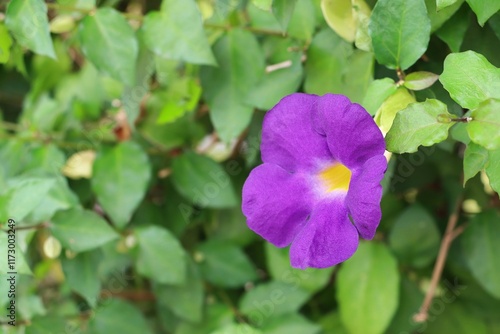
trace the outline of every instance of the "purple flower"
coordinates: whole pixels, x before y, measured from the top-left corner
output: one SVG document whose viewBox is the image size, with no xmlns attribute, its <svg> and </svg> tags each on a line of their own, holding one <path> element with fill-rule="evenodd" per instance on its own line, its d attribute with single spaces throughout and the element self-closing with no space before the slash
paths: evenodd
<svg viewBox="0 0 500 334">
<path fill-rule="evenodd" d="M 350 258 L 358 248 L 359 235 L 365 239 L 372 239 L 381 218 L 380 202 L 382 194 L 381 182 L 387 166 L 384 137 L 371 117 L 360 105 L 351 103 L 346 96 L 329 94 L 323 96 L 295 93 L 284 98 L 266 114 L 263 124 L 261 151 L 263 164 L 256 167 L 250 174 L 244 185 L 242 209 L 250 228 L 277 247 L 290 246 L 291 266 L 303 269 L 310 267 L 323 268 L 335 265 Z"/>
</svg>

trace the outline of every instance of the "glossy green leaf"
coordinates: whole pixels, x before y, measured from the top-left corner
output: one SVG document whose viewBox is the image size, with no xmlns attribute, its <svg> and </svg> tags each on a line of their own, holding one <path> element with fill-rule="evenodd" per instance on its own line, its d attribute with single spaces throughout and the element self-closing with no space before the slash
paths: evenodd
<svg viewBox="0 0 500 334">
<path fill-rule="evenodd" d="M 374 58 L 372 53 L 359 50 L 354 50 L 354 53 L 349 57 L 348 62 L 343 74 L 342 81 L 342 89 L 338 92 L 345 95 L 353 102 L 358 103 L 362 102 L 365 97 L 366 99 L 366 93 L 370 84 L 373 80 L 374 64 Z"/>
<path fill-rule="evenodd" d="M 464 1 L 465 0 L 458 0 L 453 4 L 437 11 L 436 4 L 436 0 L 424 0 L 427 8 L 427 13 L 431 23 L 431 34 L 437 30 L 455 14 L 459 9 Z"/>
<path fill-rule="evenodd" d="M 5 63 L 9 60 L 10 56 L 10 49 L 12 45 L 12 38 L 11 38 L 7 29 L 4 24 L 0 24 L 0 63 Z"/>
<path fill-rule="evenodd" d="M 134 142 L 128 141 L 119 144 L 112 148 L 106 148 L 101 152 L 97 156 L 93 166 L 93 172 L 91 181 L 93 190 L 97 196 L 99 202 L 105 211 L 116 225 L 121 228 L 125 226 L 129 221 L 133 213 L 145 195 L 150 177 L 150 165 L 148 157 L 144 150 Z"/>
<path fill-rule="evenodd" d="M 430 72 L 422 71 L 417 72 L 413 72 L 407 75 L 404 80 L 404 86 L 411 90 L 422 90 L 427 88 L 433 85 L 438 79 L 439 75 Z"/>
<path fill-rule="evenodd" d="M 337 278 L 337 298 L 342 322 L 351 333 L 380 334 L 385 332 L 398 306 L 399 294 L 399 274 L 396 261 L 390 252 L 383 244 L 362 242 L 353 257 L 345 262 L 339 270 Z"/>
<path fill-rule="evenodd" d="M 452 52 L 459 52 L 465 36 L 467 30 L 469 26 L 470 20 L 469 10 L 464 6 L 449 20 L 438 30 L 436 31 L 436 35 L 448 45 Z"/>
<path fill-rule="evenodd" d="M 468 144 L 464 153 L 464 159 L 463 163 L 464 167 L 464 187 L 468 180 L 474 177 L 479 171 L 483 170 L 488 160 L 488 151 L 483 147 L 472 142 Z"/>
<path fill-rule="evenodd" d="M 60 211 L 53 217 L 50 229 L 55 238 L 59 240 L 64 247 L 76 252 L 81 252 L 93 249 L 101 246 L 114 239 L 118 238 L 118 234 L 114 231 L 104 219 L 92 211 L 79 209 L 69 209 L 71 210 Z"/>
<path fill-rule="evenodd" d="M 188 152 L 175 159 L 172 165 L 172 180 L 173 184 L 179 193 L 192 203 L 202 207 L 223 208 L 235 206 L 238 202 L 231 180 L 227 172 L 218 164 L 210 158 L 190 152 Z"/>
<path fill-rule="evenodd" d="M 20 222 L 38 206 L 53 186 L 56 181 L 52 178 L 43 178 L 19 177 L 10 179 L 6 185 L 5 192 L 0 197 L 0 212 L 1 220 L 5 222 L 9 218 L 14 219 Z M 33 196 L 36 192 L 37 196 Z"/>
<path fill-rule="evenodd" d="M 264 110 L 269 110 L 281 100 L 285 96 L 294 92 L 296 92 L 301 83 L 303 76 L 303 69 L 301 63 L 300 54 L 293 55 L 293 58 L 289 60 L 291 63 L 289 67 L 281 69 L 274 70 L 265 74 L 260 81 L 255 87 L 250 94 L 248 101 L 257 108 Z"/>
<path fill-rule="evenodd" d="M 352 46 L 337 35 L 330 29 L 324 29 L 317 33 L 314 37 L 311 44 L 308 49 L 306 67 L 306 74 L 304 88 L 307 93 L 322 95 L 328 93 L 341 91 L 343 87 L 342 74 L 348 63 L 348 58 L 352 53 Z"/>
<path fill-rule="evenodd" d="M 282 28 L 283 31 L 286 31 L 290 20 L 292 15 L 294 11 L 297 0 L 272 0 L 272 11 L 277 20 Z"/>
<path fill-rule="evenodd" d="M 486 21 L 494 14 L 500 11 L 500 1 L 496 0 L 466 0 L 469 5 L 474 12 L 477 16 L 478 22 L 482 27 Z"/>
<path fill-rule="evenodd" d="M 154 290 L 155 294 L 158 298 L 158 302 L 168 308 L 177 316 L 188 321 L 194 322 L 198 322 L 202 319 L 202 315 L 204 300 L 204 291 L 203 282 L 194 263 L 190 263 L 187 268 L 188 268 L 186 278 L 181 284 L 174 285 L 154 284 Z"/>
<path fill-rule="evenodd" d="M 394 253 L 401 261 L 417 268 L 421 268 L 430 264 L 436 257 L 439 249 L 440 241 L 440 234 L 433 217 L 425 208 L 418 204 L 414 204 L 405 210 L 396 220 L 394 225 L 391 230 L 389 237 L 389 244 Z"/>
<path fill-rule="evenodd" d="M 25 334 L 32 334 L 63 333 L 72 327 L 68 325 L 63 317 L 49 316 L 45 315 L 43 316 L 38 316 L 30 320 L 30 324 L 25 328 Z"/>
<path fill-rule="evenodd" d="M 496 99 L 491 99 L 482 103 L 471 113 L 472 121 L 467 126 L 467 131 L 472 141 L 484 147 L 489 150 L 493 150 L 500 149 L 500 100 Z"/>
<path fill-rule="evenodd" d="M 7 27 L 12 33 L 16 41 L 23 46 L 38 54 L 47 56 L 55 59 L 56 55 L 50 34 L 47 13 L 47 7 L 44 1 L 37 0 L 13 0 L 9 2 L 5 16 L 5 23 Z"/>
<path fill-rule="evenodd" d="M 368 87 L 363 101 L 361 104 L 372 116 L 375 114 L 385 100 L 390 96 L 395 93 L 397 89 L 397 86 L 393 79 L 387 78 L 373 80 Z"/>
<path fill-rule="evenodd" d="M 136 62 L 138 54 L 138 43 L 134 31 L 125 18 L 118 12 L 111 8 L 99 8 L 94 15 L 89 15 L 84 18 L 80 25 L 80 38 L 84 55 L 92 62 L 99 71 L 119 81 L 131 86 L 135 83 L 135 76 Z"/>
<path fill-rule="evenodd" d="M 255 36 L 248 32 L 240 29 L 233 29 L 215 43 L 214 51 L 219 67 L 204 67 L 200 73 L 204 95 L 210 108 L 210 118 L 221 139 L 227 142 L 236 137 L 249 125 L 254 108 L 248 102 L 248 94 L 257 84 L 264 71 L 264 57 Z"/>
<path fill-rule="evenodd" d="M 120 333 L 121 334 L 135 334 L 139 333 L 148 334 L 152 334 L 147 322 L 143 315 L 138 308 L 129 303 L 119 299 L 110 299 L 103 305 L 95 310 L 95 313 L 88 325 L 91 333 L 98 334 Z"/>
<path fill-rule="evenodd" d="M 239 309 L 244 314 L 255 324 L 260 326 L 271 318 L 297 311 L 307 300 L 310 295 L 301 289 L 287 283 L 276 281 L 261 284 L 250 290 L 241 298 Z"/>
<path fill-rule="evenodd" d="M 427 16 L 427 11 L 423 0 L 415 0 L 411 1 L 401 0 L 380 0 L 376 4 L 373 10 L 369 27 L 370 29 L 375 56 L 378 62 L 390 68 L 400 68 L 404 70 L 414 64 L 422 55 L 426 51 L 429 40 L 430 30 L 430 22 Z"/>
<path fill-rule="evenodd" d="M 488 152 L 489 161 L 486 166 L 485 170 L 487 175 L 489 179 L 490 185 L 499 195 L 500 193 L 500 149 L 492 151 Z"/>
<path fill-rule="evenodd" d="M 364 0 L 321 0 L 321 7 L 323 15 L 329 26 L 340 36 L 347 41 L 351 43 L 355 41 L 359 22 L 360 15 L 369 16 L 370 14 L 370 9 Z"/>
<path fill-rule="evenodd" d="M 199 246 L 197 250 L 201 262 L 200 265 L 201 271 L 205 279 L 219 286 L 233 288 L 242 286 L 246 283 L 256 279 L 256 273 L 252 263 L 241 249 L 225 241 L 218 241 L 212 240 L 204 243 Z"/>
<path fill-rule="evenodd" d="M 404 109 L 411 103 L 415 102 L 415 99 L 413 95 L 411 95 L 407 89 L 403 87 L 399 87 L 396 92 L 391 95 L 385 100 L 377 111 L 374 118 L 377 124 L 381 130 L 384 134 L 390 130 L 397 113 Z"/>
<path fill-rule="evenodd" d="M 102 259 L 102 254 L 99 250 L 87 251 L 89 252 L 80 253 L 75 257 L 70 259 L 64 256 L 61 261 L 62 269 L 67 283 L 72 290 L 84 297 L 87 302 L 91 307 L 95 307 L 98 301 L 101 288 L 101 283 L 97 274 L 98 270 L 98 267 Z"/>
<path fill-rule="evenodd" d="M 440 333 L 447 332 L 459 334 L 466 334 L 470 333 L 481 334 L 493 334 L 487 328 L 485 322 L 473 314 L 467 306 L 461 303 L 459 298 L 457 302 L 447 303 L 444 302 L 452 299 L 454 301 L 456 296 L 448 297 L 450 293 L 447 293 L 447 297 L 443 296 L 439 305 L 444 305 L 443 310 L 438 316 L 434 315 L 433 314 L 435 321 L 429 322 L 426 331 L 430 333 Z"/>
<path fill-rule="evenodd" d="M 453 99 L 464 108 L 470 109 L 474 109 L 482 102 L 491 98 L 500 98 L 500 70 L 491 64 L 484 56 L 473 51 L 465 51 L 467 52 L 456 53 L 448 55 L 445 60 L 443 73 L 440 76 L 440 81 Z"/>
<path fill-rule="evenodd" d="M 494 210 L 490 210 L 479 213 L 473 218 L 461 237 L 461 241 L 464 251 L 463 253 L 468 266 L 475 278 L 485 290 L 496 298 L 500 298 L 500 282 L 497 278 L 500 274 L 500 268 L 498 265 L 498 257 L 500 253 L 500 216 L 498 212 Z"/>
<path fill-rule="evenodd" d="M 168 284 L 180 284 L 184 282 L 186 275 L 186 255 L 179 241 L 167 230 L 161 227 L 152 225 L 147 227 L 137 229 L 136 233 L 139 251 L 136 265 L 139 273 L 154 280 L 159 283 Z"/>
<path fill-rule="evenodd" d="M 458 1 L 459 0 L 436 0 L 436 6 L 438 11 L 442 9 L 451 5 L 452 5 Z"/>
<path fill-rule="evenodd" d="M 274 317 L 268 321 L 262 329 L 266 334 L 319 334 L 321 330 L 320 326 L 312 322 L 303 316 L 299 314 L 290 313 L 292 314 L 286 314 L 278 317 Z"/>
<path fill-rule="evenodd" d="M 326 286 L 335 267 L 320 269 L 312 268 L 308 268 L 304 270 L 297 269 L 290 267 L 289 250 L 288 248 L 278 248 L 267 242 L 265 246 L 266 258 L 266 262 L 271 276 L 274 280 L 283 282 L 299 288 L 310 293 L 314 293 L 320 290 Z"/>
<path fill-rule="evenodd" d="M 306 41 L 310 41 L 315 31 L 316 23 L 316 16 L 315 9 L 314 5 L 312 1 L 307 1 L 301 0 L 296 3 L 295 8 L 290 20 L 287 31 L 288 36 L 301 40 Z"/>
<path fill-rule="evenodd" d="M 24 236 L 21 231 L 17 231 L 13 234 L 10 232 L 6 233 L 1 230 L 0 237 L 0 246 L 4 251 L 4 256 L 0 257 L 0 274 L 2 279 L 6 279 L 5 275 L 9 272 L 16 272 L 20 274 L 32 275 L 33 274 L 26 260 L 25 252 L 21 246 L 21 241 L 20 239 Z M 9 244 L 12 244 L 12 240 L 15 240 L 15 255 L 7 251 L 10 249 Z M 12 263 L 12 256 L 9 262 L 9 255 L 14 255 L 16 260 Z M 2 225 L 2 229 L 8 230 L 9 229 L 6 225 Z M 6 296 L 7 295 L 6 291 L 2 289 Z M 5 220 L 5 224 L 10 222 L 7 220 Z M 15 239 L 11 236 L 15 235 Z M 4 288 L 2 284 L 0 287 Z M 16 221 L 16 227 L 18 226 Z M 11 287 L 6 285 L 5 287 Z"/>
<path fill-rule="evenodd" d="M 210 49 L 209 44 L 202 26 L 202 19 L 196 3 L 192 0 L 188 0 L 180 2 L 176 0 L 163 0 L 160 12 L 150 12 L 145 16 L 142 28 L 142 32 L 145 43 L 149 49 L 159 56 L 166 58 L 185 61 L 190 63 L 215 65 L 216 61 Z"/>
<path fill-rule="evenodd" d="M 391 128 L 386 137 L 387 146 L 387 150 L 397 153 L 409 153 L 416 152 L 419 146 L 430 146 L 445 140 L 448 136 L 448 130 L 454 124 L 449 120 L 452 115 L 448 113 L 446 105 L 438 100 L 433 99 L 429 99 L 424 102 L 411 104 L 404 109 L 397 113 Z M 442 121 L 443 117 L 447 121 Z"/>
</svg>

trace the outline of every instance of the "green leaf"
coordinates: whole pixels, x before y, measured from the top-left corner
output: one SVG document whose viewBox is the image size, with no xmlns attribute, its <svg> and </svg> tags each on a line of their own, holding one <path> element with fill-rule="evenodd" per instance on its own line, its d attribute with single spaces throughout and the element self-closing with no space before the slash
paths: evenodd
<svg viewBox="0 0 500 334">
<path fill-rule="evenodd" d="M 472 273 L 475 278 L 487 292 L 497 298 L 500 298 L 500 282 L 497 278 L 500 274 L 500 266 L 498 266 L 498 257 L 500 253 L 500 216 L 498 212 L 494 210 L 490 210 L 479 213 L 473 218 L 461 237 L 461 243 L 466 262 Z"/>
<path fill-rule="evenodd" d="M 196 3 L 192 0 L 188 0 L 180 2 L 176 0 L 162 0 L 161 12 L 149 12 L 144 18 L 142 29 L 144 41 L 148 48 L 157 55 L 166 58 L 178 60 L 198 64 L 216 65 L 216 61 L 212 53 L 202 25 L 202 19 Z"/>
<path fill-rule="evenodd" d="M 422 90 L 428 88 L 434 84 L 438 79 L 439 75 L 430 72 L 422 71 L 417 72 L 413 72 L 407 75 L 404 80 L 404 86 L 411 90 Z"/>
<path fill-rule="evenodd" d="M 52 178 L 40 178 L 24 177 L 20 176 L 9 180 L 5 192 L 0 197 L 0 211 L 1 221 L 5 221 L 10 218 L 20 222 L 38 206 L 42 201 L 53 186 L 56 181 Z M 33 196 L 33 194 L 37 194 L 37 196 Z"/>
<path fill-rule="evenodd" d="M 253 265 L 243 251 L 239 248 L 225 241 L 218 241 L 212 240 L 201 244 L 198 248 L 198 255 L 201 261 L 200 266 L 203 276 L 210 282 L 217 285 L 230 288 L 241 287 L 246 283 L 257 279 Z"/>
<path fill-rule="evenodd" d="M 223 37 L 218 40 L 214 47 L 215 56 L 220 68 L 208 67 L 203 67 L 200 74 L 204 95 L 210 108 L 210 117 L 215 128 L 222 140 L 228 142 L 239 135 L 250 123 L 253 111 L 252 105 L 248 103 L 248 95 L 258 82 L 264 71 L 264 57 L 255 36 L 249 32 L 239 29 L 232 29 Z"/>
<path fill-rule="evenodd" d="M 224 326 L 218 330 L 208 333 L 211 334 L 228 334 L 232 333 L 257 334 L 264 334 L 263 332 L 250 326 L 247 324 L 231 324 Z"/>
<path fill-rule="evenodd" d="M 250 321 L 256 325 L 261 326 L 271 318 L 290 313 L 296 312 L 308 299 L 310 294 L 293 285 L 277 281 L 261 284 L 245 293 L 241 299 L 239 309 L 243 314 L 247 315 Z"/>
<path fill-rule="evenodd" d="M 235 206 L 238 202 L 230 177 L 222 167 L 210 158 L 192 152 L 188 152 L 175 159 L 172 165 L 172 174 L 171 176 L 173 184 L 179 193 L 181 193 L 185 198 L 193 203 L 202 207 L 223 208 Z"/>
<path fill-rule="evenodd" d="M 489 150 L 493 150 L 500 149 L 500 100 L 495 99 L 491 99 L 482 103 L 471 113 L 472 121 L 467 126 L 467 131 L 471 140 Z"/>
<path fill-rule="evenodd" d="M 452 5 L 458 1 L 459 0 L 436 0 L 436 6 L 438 11 L 444 8 Z"/>
<path fill-rule="evenodd" d="M 461 6 L 464 0 L 459 0 L 452 5 L 446 7 L 440 10 L 437 10 L 436 5 L 436 0 L 424 0 L 427 8 L 427 13 L 431 23 L 431 33 L 435 32 L 438 29 L 446 22 L 450 19 Z"/>
<path fill-rule="evenodd" d="M 107 7 L 105 8 L 99 8 L 94 15 L 89 15 L 84 18 L 80 25 L 80 36 L 83 53 L 95 66 L 100 71 L 109 76 L 130 86 L 134 85 L 135 81 L 135 75 L 136 63 L 139 47 L 134 31 L 125 18 L 117 11 L 111 8 Z"/>
<path fill-rule="evenodd" d="M 444 70 L 440 77 L 440 81 L 453 99 L 464 108 L 470 109 L 474 109 L 482 102 L 491 98 L 500 98 L 500 69 L 495 67 L 483 56 L 473 51 L 464 52 L 451 54 L 447 56 L 444 62 Z"/>
<path fill-rule="evenodd" d="M 276 70 L 269 72 L 264 75 L 259 83 L 251 92 L 248 101 L 257 108 L 264 110 L 269 110 L 281 100 L 285 96 L 293 93 L 297 91 L 302 81 L 303 73 L 303 69 L 301 63 L 301 54 L 294 54 L 290 60 L 291 64 L 290 67 Z"/>
<path fill-rule="evenodd" d="M 486 166 L 485 170 L 489 180 L 491 188 L 500 194 L 500 150 L 488 151 L 489 161 Z"/>
<path fill-rule="evenodd" d="M 12 45 L 12 39 L 9 34 L 4 24 L 0 24 L 0 63 L 5 63 L 9 60 L 10 56 L 10 49 Z"/>
<path fill-rule="evenodd" d="M 138 309 L 127 302 L 117 299 L 110 299 L 102 306 L 96 309 L 94 314 L 89 324 L 89 333 L 100 334 L 118 333 L 123 334 L 135 334 L 139 333 L 148 334 L 152 334 L 147 322 L 142 313 Z"/>
<path fill-rule="evenodd" d="M 410 320 L 414 315 L 421 305 L 424 298 L 423 294 L 415 282 L 411 281 L 403 275 L 400 284 L 400 292 L 399 305 L 397 310 L 386 333 L 391 334 L 401 334 L 406 332 L 411 333 L 421 328 L 421 324 Z"/>
<path fill-rule="evenodd" d="M 133 213 L 145 195 L 150 177 L 150 165 L 148 157 L 142 148 L 133 142 L 128 141 L 119 144 L 112 148 L 106 148 L 98 154 L 94 162 L 91 182 L 93 190 L 97 196 L 99 202 L 105 211 L 116 225 L 121 228 L 125 226 L 129 221 Z"/>
<path fill-rule="evenodd" d="M 397 113 L 392 126 L 386 137 L 387 146 L 387 150 L 397 153 L 412 153 L 417 151 L 419 146 L 431 146 L 444 140 L 448 137 L 448 130 L 453 124 L 449 119 L 454 116 L 447 112 L 447 106 L 438 100 L 432 99 L 428 99 L 424 102 L 411 104 L 404 109 Z M 443 122 L 444 117 L 447 121 Z"/>
<path fill-rule="evenodd" d="M 477 334 L 491 334 L 495 332 L 489 332 L 486 326 L 485 321 L 470 311 L 470 304 L 466 305 L 461 303 L 459 298 L 458 302 L 453 302 L 445 305 L 442 300 L 440 305 L 443 305 L 443 310 L 437 317 L 437 311 L 433 317 L 434 321 L 428 323 L 428 326 L 425 332 L 432 333 L 443 333 L 466 334 L 472 333 Z M 449 293 L 447 293 L 447 296 L 440 297 L 444 300 L 450 300 Z"/>
<path fill-rule="evenodd" d="M 303 270 L 292 268 L 290 265 L 289 252 L 288 248 L 278 248 L 269 243 L 265 244 L 266 259 L 267 267 L 271 276 L 274 280 L 279 281 L 296 286 L 310 293 L 314 293 L 320 290 L 326 286 L 331 276 L 334 267 L 322 269 L 310 268 Z"/>
<path fill-rule="evenodd" d="M 82 252 L 99 247 L 114 239 L 118 238 L 118 234 L 112 229 L 104 219 L 92 211 L 79 209 L 69 209 L 71 210 L 60 211 L 53 217 L 50 229 L 55 238 L 59 240 L 64 247 L 76 252 Z"/>
<path fill-rule="evenodd" d="M 266 334 L 318 334 L 321 332 L 321 328 L 317 325 L 308 320 L 303 316 L 299 314 L 294 313 L 290 313 L 278 317 L 274 317 L 269 320 L 262 329 Z"/>
<path fill-rule="evenodd" d="M 427 48 L 431 28 L 425 4 L 423 0 L 415 0 L 411 1 L 403 0 L 380 0 L 376 4 L 373 10 L 369 27 L 370 29 L 375 56 L 378 62 L 390 68 L 400 68 L 404 70 L 411 66 L 420 58 Z"/>
<path fill-rule="evenodd" d="M 484 27 L 484 23 L 494 14 L 500 10 L 500 2 L 497 0 L 466 0 L 469 5 L 474 12 L 477 16 L 479 24 Z"/>
<path fill-rule="evenodd" d="M 290 20 L 288 27 L 288 36 L 301 40 L 310 41 L 315 30 L 316 22 L 316 17 L 315 8 L 313 2 L 301 0 L 296 3 L 295 9 Z"/>
<path fill-rule="evenodd" d="M 470 18 L 468 9 L 464 6 L 449 20 L 438 30 L 436 31 L 436 35 L 448 45 L 452 52 L 459 52 L 467 30 L 469 26 Z"/>
<path fill-rule="evenodd" d="M 63 333 L 69 330 L 67 329 L 72 327 L 66 323 L 65 319 L 61 317 L 51 316 L 43 315 L 45 316 L 38 316 L 30 320 L 30 324 L 25 328 L 25 334 L 50 334 Z"/>
<path fill-rule="evenodd" d="M 389 239 L 389 243 L 395 255 L 403 262 L 407 263 L 416 268 L 422 268 L 430 264 L 436 257 L 439 249 L 440 241 L 440 234 L 433 217 L 425 208 L 418 204 L 414 204 L 408 208 L 397 218 L 395 223 L 390 232 Z"/>
<path fill-rule="evenodd" d="M 347 329 L 352 333 L 375 334 L 383 333 L 388 326 L 398 306 L 399 290 L 399 274 L 396 261 L 384 244 L 362 242 L 354 256 L 342 265 L 337 275 L 337 297 L 341 318 Z"/>
<path fill-rule="evenodd" d="M 307 93 L 322 95 L 328 93 L 341 91 L 343 87 L 342 74 L 348 63 L 348 59 L 352 52 L 352 46 L 337 35 L 330 29 L 324 29 L 317 33 L 314 37 L 311 44 L 308 49 L 306 67 L 306 74 L 304 88 Z"/>
<path fill-rule="evenodd" d="M 161 306 L 169 309 L 178 317 L 191 322 L 197 322 L 201 321 L 204 301 L 204 291 L 203 282 L 194 263 L 190 263 L 188 267 L 188 273 L 185 280 L 179 285 L 165 285 L 155 284 L 153 287 L 154 292 L 157 297 L 158 301 Z"/>
<path fill-rule="evenodd" d="M 97 275 L 99 263 L 101 262 L 102 254 L 99 249 L 77 254 L 77 256 L 71 259 L 64 257 L 62 258 L 61 263 L 65 278 L 70 288 L 85 298 L 91 307 L 95 307 L 96 306 L 101 288 L 101 283 Z"/>
<path fill-rule="evenodd" d="M 351 43 L 355 40 L 359 22 L 358 19 L 358 12 L 362 12 L 366 16 L 370 16 L 370 9 L 366 3 L 362 0 L 321 0 L 321 8 L 325 19 L 329 26 L 342 38 Z"/>
<path fill-rule="evenodd" d="M 488 151 L 483 147 L 472 142 L 468 144 L 464 153 L 464 159 L 463 163 L 464 167 L 464 182 L 463 180 L 464 187 L 468 180 L 472 178 L 480 171 L 484 168 L 488 160 Z"/>
<path fill-rule="evenodd" d="M 16 230 L 15 234 L 10 233 L 6 233 L 3 231 L 1 231 L 0 236 L 0 246 L 3 251 L 4 256 L 0 257 L 0 275 L 5 275 L 9 272 L 13 271 L 22 274 L 31 275 L 33 274 L 26 260 L 23 249 L 21 246 L 21 237 L 23 236 L 22 231 Z M 8 254 L 13 255 L 8 252 L 9 246 L 13 239 L 12 235 L 15 235 L 15 258 L 14 269 L 10 268 L 12 262 L 8 261 Z M 8 229 L 4 224 L 3 229 Z M 3 222 L 7 223 L 8 219 Z M 1 277 L 2 279 L 6 279 L 5 277 Z M 3 289 L 2 292 L 6 292 Z"/>
<path fill-rule="evenodd" d="M 47 13 L 47 6 L 42 0 L 11 0 L 8 5 L 5 16 L 5 23 L 7 27 L 12 33 L 16 41 L 21 45 L 29 49 L 38 54 L 47 56 L 56 59 L 54 48 L 50 34 Z"/>
<path fill-rule="evenodd" d="M 283 31 L 286 31 L 290 20 L 294 11 L 297 0 L 272 0 L 272 11 L 277 20 L 282 28 Z"/>
<path fill-rule="evenodd" d="M 167 230 L 161 227 L 155 225 L 137 229 L 136 234 L 138 241 L 139 252 L 136 264 L 139 273 L 154 280 L 159 283 L 168 284 L 180 284 L 184 282 L 186 275 L 186 255 L 179 241 Z"/>
<path fill-rule="evenodd" d="M 373 116 L 377 111 L 385 100 L 390 96 L 396 92 L 397 86 L 395 82 L 390 78 L 384 78 L 382 79 L 378 79 L 371 82 L 367 89 L 363 102 L 361 103 L 364 108 Z"/>
<path fill-rule="evenodd" d="M 371 52 L 367 52 L 360 50 L 354 50 L 354 53 L 350 56 L 342 77 L 342 87 L 339 93 L 346 95 L 352 102 L 359 103 L 366 97 L 366 93 L 370 84 L 373 80 L 374 60 L 373 54 Z"/>
<path fill-rule="evenodd" d="M 410 103 L 414 103 L 415 99 L 413 95 L 411 95 L 407 89 L 403 87 L 398 87 L 396 92 L 391 95 L 385 100 L 377 111 L 374 118 L 377 124 L 385 135 L 390 130 L 397 113 L 406 108 Z"/>
</svg>

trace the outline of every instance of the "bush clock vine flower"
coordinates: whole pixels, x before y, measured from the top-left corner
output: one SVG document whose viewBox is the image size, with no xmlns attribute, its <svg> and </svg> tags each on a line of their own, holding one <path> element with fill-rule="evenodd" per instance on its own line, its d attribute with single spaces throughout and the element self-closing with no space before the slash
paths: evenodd
<svg viewBox="0 0 500 334">
<path fill-rule="evenodd" d="M 380 202 L 382 194 L 381 181 L 387 167 L 387 161 L 384 156 L 385 142 L 382 133 L 366 110 L 361 106 L 351 102 L 346 96 L 329 94 L 322 96 L 297 93 L 284 98 L 266 114 L 263 124 L 261 151 L 263 163 L 253 170 L 244 184 L 242 209 L 249 228 L 277 247 L 285 247 L 291 244 L 290 251 L 291 266 L 303 269 L 308 267 L 323 268 L 333 266 L 350 258 L 358 248 L 359 236 L 365 239 L 373 239 L 381 218 Z"/>
</svg>

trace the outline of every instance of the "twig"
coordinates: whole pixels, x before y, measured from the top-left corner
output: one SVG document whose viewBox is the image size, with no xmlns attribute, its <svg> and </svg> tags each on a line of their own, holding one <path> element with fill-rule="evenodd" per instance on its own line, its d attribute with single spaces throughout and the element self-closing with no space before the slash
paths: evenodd
<svg viewBox="0 0 500 334">
<path fill-rule="evenodd" d="M 43 222 L 38 224 L 33 225 L 17 226 L 16 226 L 12 229 L 17 230 L 22 230 L 39 229 L 43 229 L 49 227 L 49 223 L 47 222 Z M 5 231 L 7 230 L 3 229 L 4 232 L 7 232 Z"/>
<path fill-rule="evenodd" d="M 444 236 L 442 240 L 437 259 L 433 271 L 431 281 L 423 302 L 418 313 L 413 316 L 413 320 L 418 323 L 425 322 L 428 317 L 428 311 L 432 301 L 437 286 L 442 274 L 450 245 L 453 240 L 461 231 L 461 229 L 454 229 L 458 220 L 461 206 L 462 198 L 460 197 L 457 201 L 456 205 L 449 218 Z"/>
</svg>

